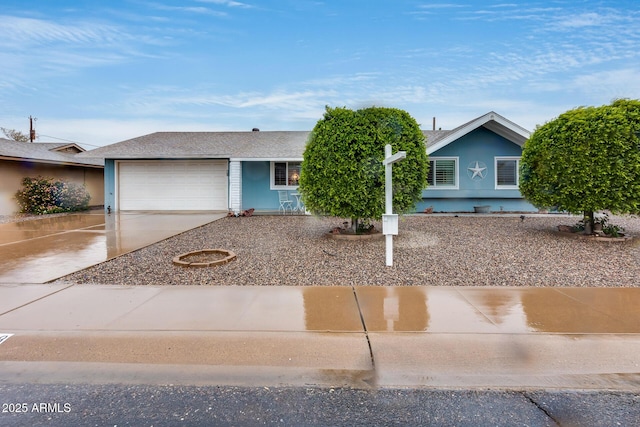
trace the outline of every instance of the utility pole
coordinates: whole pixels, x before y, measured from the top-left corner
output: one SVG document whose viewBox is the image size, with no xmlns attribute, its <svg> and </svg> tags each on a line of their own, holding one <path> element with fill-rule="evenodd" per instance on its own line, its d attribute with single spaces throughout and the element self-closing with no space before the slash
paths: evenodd
<svg viewBox="0 0 640 427">
<path fill-rule="evenodd" d="M 29 135 L 30 141 L 31 142 L 33 143 L 36 138 L 36 134 L 35 130 L 33 126 L 33 122 L 38 120 L 36 119 L 38 118 L 34 118 L 31 116 L 29 117 L 30 123 L 30 131 Z"/>
</svg>

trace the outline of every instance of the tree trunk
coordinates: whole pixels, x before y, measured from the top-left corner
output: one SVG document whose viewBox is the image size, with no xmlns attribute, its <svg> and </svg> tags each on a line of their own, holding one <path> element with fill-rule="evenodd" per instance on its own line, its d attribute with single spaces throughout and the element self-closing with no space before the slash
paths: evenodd
<svg viewBox="0 0 640 427">
<path fill-rule="evenodd" d="M 351 227 L 353 234 L 355 234 L 357 233 L 358 225 L 358 218 L 351 218 Z"/>
<path fill-rule="evenodd" d="M 585 228 L 584 233 L 589 235 L 593 233 L 594 225 L 594 212 L 592 211 L 584 211 L 583 214 L 583 221 Z"/>
</svg>

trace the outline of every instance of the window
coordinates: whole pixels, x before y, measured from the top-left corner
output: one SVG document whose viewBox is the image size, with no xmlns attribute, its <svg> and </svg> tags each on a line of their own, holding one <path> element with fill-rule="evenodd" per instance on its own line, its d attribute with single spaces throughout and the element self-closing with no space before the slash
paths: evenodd
<svg viewBox="0 0 640 427">
<path fill-rule="evenodd" d="M 429 172 L 427 178 L 429 188 L 440 189 L 458 189 L 458 182 L 457 178 L 458 174 L 458 158 L 431 158 Z"/>
<path fill-rule="evenodd" d="M 519 157 L 495 157 L 496 179 L 496 189 L 517 189 L 519 182 Z"/>
<path fill-rule="evenodd" d="M 297 188 L 299 184 L 301 166 L 301 162 L 271 162 L 271 188 Z"/>
</svg>

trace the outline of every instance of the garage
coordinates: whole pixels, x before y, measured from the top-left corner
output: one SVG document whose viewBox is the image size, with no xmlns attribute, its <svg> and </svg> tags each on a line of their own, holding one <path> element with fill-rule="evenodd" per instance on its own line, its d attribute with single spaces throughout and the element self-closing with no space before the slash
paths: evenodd
<svg viewBox="0 0 640 427">
<path fill-rule="evenodd" d="M 118 201 L 120 210 L 228 210 L 228 160 L 146 160 L 144 161 L 117 161 L 118 185 Z"/>
</svg>

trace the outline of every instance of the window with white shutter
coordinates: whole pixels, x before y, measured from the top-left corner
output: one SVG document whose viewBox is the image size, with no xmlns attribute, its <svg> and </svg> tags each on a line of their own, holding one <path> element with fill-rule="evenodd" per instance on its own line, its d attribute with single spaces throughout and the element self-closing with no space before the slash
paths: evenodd
<svg viewBox="0 0 640 427">
<path fill-rule="evenodd" d="M 439 189 L 458 189 L 458 158 L 430 158 L 430 166 L 427 180 L 430 188 Z"/>
<path fill-rule="evenodd" d="M 495 186 L 496 189 L 517 189 L 519 182 L 519 157 L 495 157 L 495 168 L 496 172 L 495 175 L 496 179 Z"/>
</svg>

